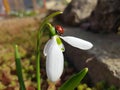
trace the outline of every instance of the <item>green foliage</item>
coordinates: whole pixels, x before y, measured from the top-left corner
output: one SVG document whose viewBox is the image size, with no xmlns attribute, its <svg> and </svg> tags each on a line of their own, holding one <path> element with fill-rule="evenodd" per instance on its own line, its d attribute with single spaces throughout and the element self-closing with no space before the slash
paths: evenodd
<svg viewBox="0 0 120 90">
<path fill-rule="evenodd" d="M 59 89 L 60 90 L 73 90 L 78 86 L 80 82 L 84 77 L 88 71 L 88 68 L 84 68 L 83 70 L 78 73 L 74 75 L 62 85 Z"/>
<path fill-rule="evenodd" d="M 109 86 L 103 81 L 100 82 L 96 83 L 96 85 L 92 87 L 90 87 L 86 84 L 79 84 L 77 88 L 77 90 L 120 90 L 113 85 Z"/>
<path fill-rule="evenodd" d="M 20 90 L 26 90 L 25 87 L 24 81 L 23 81 L 22 68 L 20 60 L 20 54 L 19 56 L 18 46 L 16 44 L 15 49 L 15 55 L 16 69 L 17 73 L 20 86 Z"/>
</svg>

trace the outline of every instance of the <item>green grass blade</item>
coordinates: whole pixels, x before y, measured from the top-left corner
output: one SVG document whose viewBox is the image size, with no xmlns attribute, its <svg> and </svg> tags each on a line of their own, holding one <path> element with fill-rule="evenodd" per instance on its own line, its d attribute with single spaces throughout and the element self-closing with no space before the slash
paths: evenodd
<svg viewBox="0 0 120 90">
<path fill-rule="evenodd" d="M 84 77 L 87 73 L 88 72 L 88 68 L 84 68 L 83 70 L 78 73 L 74 75 L 62 85 L 59 89 L 60 90 L 73 90 L 78 86 L 80 82 Z"/>
<path fill-rule="evenodd" d="M 16 68 L 18 79 L 20 86 L 20 90 L 26 90 L 25 87 L 24 80 L 23 82 L 22 69 L 20 60 L 20 56 L 18 50 L 18 46 L 16 44 L 15 49 L 15 56 Z"/>
</svg>

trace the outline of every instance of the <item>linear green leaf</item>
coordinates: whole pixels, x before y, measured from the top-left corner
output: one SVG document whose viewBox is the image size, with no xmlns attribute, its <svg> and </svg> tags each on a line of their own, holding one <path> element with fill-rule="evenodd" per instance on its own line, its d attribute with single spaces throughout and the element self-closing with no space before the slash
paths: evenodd
<svg viewBox="0 0 120 90">
<path fill-rule="evenodd" d="M 88 68 L 84 68 L 83 70 L 78 73 L 74 75 L 62 85 L 59 89 L 60 90 L 73 90 L 78 86 L 80 82 L 84 77 L 87 73 L 88 72 Z"/>
<path fill-rule="evenodd" d="M 15 58 L 16 68 L 18 79 L 20 86 L 20 90 L 26 90 L 25 87 L 25 85 L 23 79 L 22 72 L 22 68 L 20 60 L 20 56 L 18 50 L 18 46 L 16 44 L 15 49 Z"/>
</svg>

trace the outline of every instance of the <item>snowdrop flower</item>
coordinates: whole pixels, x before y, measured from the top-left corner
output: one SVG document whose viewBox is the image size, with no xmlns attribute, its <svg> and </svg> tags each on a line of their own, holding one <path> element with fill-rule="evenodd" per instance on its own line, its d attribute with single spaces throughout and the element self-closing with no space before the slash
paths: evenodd
<svg viewBox="0 0 120 90">
<path fill-rule="evenodd" d="M 61 75 L 62 75 L 64 64 L 64 60 L 63 53 L 65 50 L 64 46 L 61 40 L 62 39 L 69 44 L 74 47 L 79 48 L 77 49 L 87 50 L 91 48 L 92 48 L 93 45 L 89 42 L 75 37 L 70 36 L 66 36 L 64 37 L 57 35 L 59 34 L 63 34 L 64 32 L 63 28 L 62 27 L 58 25 L 54 28 L 53 26 L 49 25 L 50 28 L 51 38 L 46 44 L 44 48 L 44 51 L 43 52 L 46 57 L 46 70 L 47 76 L 50 81 L 54 82 L 58 81 Z"/>
</svg>

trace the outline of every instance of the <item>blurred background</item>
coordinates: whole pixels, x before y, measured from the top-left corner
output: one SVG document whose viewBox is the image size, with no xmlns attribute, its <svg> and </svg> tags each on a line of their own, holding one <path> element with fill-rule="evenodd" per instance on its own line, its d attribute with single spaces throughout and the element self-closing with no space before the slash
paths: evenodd
<svg viewBox="0 0 120 90">
<path fill-rule="evenodd" d="M 61 11 L 64 13 L 61 15 L 59 15 L 50 21 L 53 25 L 59 24 L 64 28 L 65 32 L 62 36 L 74 36 L 92 42 L 94 46 L 92 49 L 86 51 L 80 50 L 71 46 L 64 42 L 66 50 L 64 54 L 65 58 L 65 63 L 64 67 L 65 67 L 63 74 L 60 81 L 56 85 L 57 88 L 68 79 L 72 75 L 78 72 L 84 68 L 84 67 L 88 67 L 89 71 L 87 75 L 84 79 L 75 90 L 120 90 L 120 32 L 120 0 L 0 0 L 0 90 L 19 90 L 19 86 L 18 79 L 16 73 L 15 61 L 14 56 L 14 45 L 18 43 L 20 53 L 23 70 L 23 75 L 25 83 L 27 90 L 36 90 L 36 79 L 35 72 L 36 74 L 35 66 L 36 68 L 35 61 L 36 37 L 37 32 L 41 23 L 43 19 L 51 13 L 57 11 Z M 41 70 L 42 90 L 48 90 L 49 84 L 46 76 L 45 67 L 45 58 L 42 53 L 41 58 Z M 49 39 L 48 32 L 45 32 L 42 38 L 43 43 L 41 47 L 41 52 L 43 51 L 44 45 L 47 41 Z"/>
</svg>

